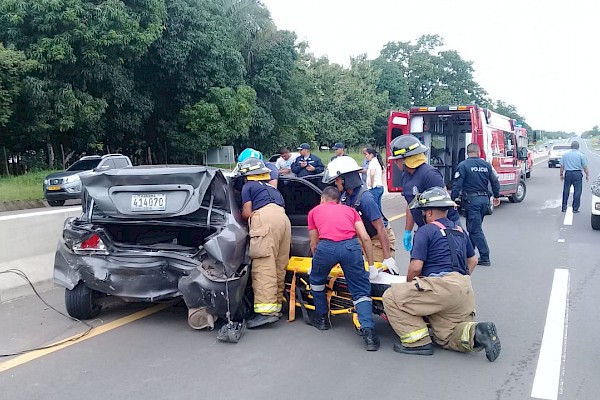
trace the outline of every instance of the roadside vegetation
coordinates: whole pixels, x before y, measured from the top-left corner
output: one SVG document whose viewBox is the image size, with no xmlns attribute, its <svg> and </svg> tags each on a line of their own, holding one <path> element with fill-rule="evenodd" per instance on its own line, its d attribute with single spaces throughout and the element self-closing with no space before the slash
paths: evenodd
<svg viewBox="0 0 600 400">
<path fill-rule="evenodd" d="M 443 39 L 436 34 L 425 35 L 412 41 L 382 43 L 379 55 L 371 60 L 364 55 L 353 58 L 348 65 L 340 65 L 312 55 L 307 43 L 300 42 L 294 32 L 278 29 L 265 6 L 258 0 L 154 0 L 131 2 L 0 0 L 0 158 L 28 165 L 26 169 L 44 168 L 53 169 L 72 163 L 84 154 L 124 153 L 136 164 L 202 163 L 206 150 L 224 145 L 233 145 L 237 153 L 245 147 L 254 147 L 270 155 L 281 146 L 294 147 L 305 141 L 317 148 L 341 141 L 354 148 L 364 145 L 384 146 L 387 117 L 392 109 L 405 110 L 415 105 L 476 103 L 517 119 L 527 128 L 525 120 L 510 103 L 491 98 L 474 79 L 472 63 L 444 45 Z"/>
<path fill-rule="evenodd" d="M 25 175 L 15 176 L 4 176 L 0 177 L 0 203 L 21 200 L 43 200 L 43 190 L 42 186 L 44 177 L 53 171 L 38 171 L 36 172 L 32 172 Z"/>
</svg>

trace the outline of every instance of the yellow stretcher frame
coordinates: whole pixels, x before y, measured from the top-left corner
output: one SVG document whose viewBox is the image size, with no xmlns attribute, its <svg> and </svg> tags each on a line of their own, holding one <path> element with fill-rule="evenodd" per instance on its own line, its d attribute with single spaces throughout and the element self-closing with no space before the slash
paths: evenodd
<svg viewBox="0 0 600 400">
<path fill-rule="evenodd" d="M 297 275 L 308 275 L 312 264 L 312 258 L 308 257 L 302 257 L 292 256 L 289 261 L 286 270 L 293 273 L 289 291 L 290 296 L 288 318 L 288 322 L 295 321 L 295 315 L 296 307 L 299 307 L 314 311 L 315 309 L 314 305 L 308 304 L 296 300 L 296 281 L 300 279 L 309 291 L 310 285 L 304 278 Z M 330 306 L 331 299 L 335 297 L 340 297 L 337 292 L 332 289 L 337 278 L 344 276 L 341 266 L 338 264 L 332 268 L 329 277 L 329 282 L 327 286 L 329 289 L 327 296 L 328 306 Z M 330 315 L 343 315 L 352 314 L 352 320 L 357 330 L 361 328 L 358 320 L 358 316 L 354 307 L 355 306 L 338 309 L 333 309 L 329 308 Z M 370 297 L 375 301 L 382 301 L 382 297 Z M 374 262 L 377 268 L 382 268 L 382 264 L 378 262 Z M 369 267 L 367 262 L 365 262 L 365 270 Z M 343 298 L 346 299 L 345 295 Z"/>
</svg>

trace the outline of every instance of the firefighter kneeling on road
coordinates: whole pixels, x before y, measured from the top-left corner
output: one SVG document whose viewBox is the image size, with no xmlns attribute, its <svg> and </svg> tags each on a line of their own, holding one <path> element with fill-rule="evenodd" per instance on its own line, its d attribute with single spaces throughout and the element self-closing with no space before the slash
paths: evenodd
<svg viewBox="0 0 600 400">
<path fill-rule="evenodd" d="M 383 294 L 384 308 L 390 324 L 400 338 L 400 343 L 394 344 L 394 351 L 407 354 L 428 355 L 433 354 L 433 347 L 428 328 L 423 318 L 428 317 L 434 340 L 437 344 L 447 349 L 462 352 L 471 352 L 485 349 L 486 355 L 489 361 L 494 361 L 499 355 L 501 348 L 494 323 L 490 322 L 474 323 L 475 298 L 470 277 L 477 263 L 477 259 L 471 242 L 463 231 L 447 218 L 448 211 L 456 206 L 444 188 L 434 187 L 416 196 L 409 206 L 413 210 L 420 210 L 426 223 L 416 231 L 406 283 L 394 284 Z"/>
<path fill-rule="evenodd" d="M 253 328 L 278 321 L 281 314 L 285 274 L 285 270 L 288 263 L 291 243 L 291 223 L 285 212 L 284 205 L 284 200 L 280 192 L 268 183 L 270 179 L 270 169 L 265 166 L 264 162 L 256 158 L 247 158 L 238 165 L 238 175 L 246 178 L 247 182 L 243 185 L 241 194 L 242 200 L 242 217 L 249 220 L 249 231 L 250 241 L 249 256 L 252 262 L 251 276 L 254 295 L 254 312 L 258 315 L 248 322 L 248 327 Z"/>
<path fill-rule="evenodd" d="M 332 268 L 339 263 L 343 271 L 361 327 L 361 334 L 365 342 L 367 351 L 375 351 L 380 347 L 380 342 L 374 331 L 374 323 L 372 315 L 372 301 L 370 297 L 371 287 L 369 279 L 369 272 L 365 271 L 360 240 L 370 263 L 372 263 L 372 252 L 370 238 L 358 213 L 352 208 L 339 204 L 341 192 L 336 188 L 329 186 L 324 189 L 321 198 L 321 204 L 312 209 L 308 215 L 308 225 L 311 249 L 313 254 L 312 264 L 309 280 L 315 307 L 315 315 L 312 323 L 318 330 L 325 330 L 329 329 L 328 315 L 329 311 L 325 292 L 329 274 Z M 374 265 L 369 267 L 370 271 L 374 269 Z"/>
</svg>

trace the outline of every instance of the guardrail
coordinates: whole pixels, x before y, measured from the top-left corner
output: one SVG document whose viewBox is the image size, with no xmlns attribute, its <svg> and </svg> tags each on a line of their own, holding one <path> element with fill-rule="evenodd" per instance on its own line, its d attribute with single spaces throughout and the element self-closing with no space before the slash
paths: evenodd
<svg viewBox="0 0 600 400">
<path fill-rule="evenodd" d="M 18 269 L 25 272 L 37 289 L 43 290 L 52 287 L 54 255 L 61 234 L 65 219 L 77 215 L 82 211 L 80 206 L 69 207 L 0 216 L 0 271 L 5 271 L 11 269 Z M 26 281 L 14 274 L 0 274 L 0 301 L 5 301 L 26 295 L 31 293 L 31 289 Z"/>
</svg>

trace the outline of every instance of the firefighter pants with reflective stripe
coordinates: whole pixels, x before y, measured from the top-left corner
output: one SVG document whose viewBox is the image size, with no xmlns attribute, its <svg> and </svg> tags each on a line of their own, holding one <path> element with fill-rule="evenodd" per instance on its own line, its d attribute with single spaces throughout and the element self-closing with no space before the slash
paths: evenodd
<svg viewBox="0 0 600 400">
<path fill-rule="evenodd" d="M 336 242 L 328 240 L 320 240 L 317 245 L 316 252 L 313 257 L 311 271 L 309 279 L 315 306 L 315 312 L 322 315 L 328 313 L 328 308 L 325 289 L 329 274 L 334 265 L 339 263 L 342 269 L 362 328 L 374 328 L 372 313 L 372 302 L 370 296 L 371 287 L 369 279 L 369 273 L 365 270 L 361 246 L 357 238 Z"/>
<path fill-rule="evenodd" d="M 376 236 L 372 238 L 371 237 L 373 255 L 374 261 L 378 262 L 382 262 L 385 258 L 383 252 L 381 243 L 378 238 L 378 236 Z M 389 225 L 386 229 L 388 236 L 390 244 L 390 253 L 392 258 L 396 257 L 395 256 L 395 249 L 396 239 L 393 231 Z"/>
<path fill-rule="evenodd" d="M 291 224 L 283 208 L 274 204 L 269 204 L 253 212 L 249 222 L 250 228 L 250 245 L 249 254 L 252 261 L 252 283 L 254 295 L 254 312 L 261 314 L 275 314 L 281 312 L 286 267 L 288 263 L 291 243 Z"/>
<path fill-rule="evenodd" d="M 430 343 L 431 339 L 423 317 L 428 317 L 434 341 L 442 347 L 461 352 L 473 351 L 475 323 L 473 321 L 475 305 L 475 299 L 470 277 L 457 272 L 453 272 L 441 277 L 418 277 L 411 282 L 394 284 L 384 293 L 383 298 L 385 312 L 392 327 L 405 347 L 416 347 Z"/>
</svg>

